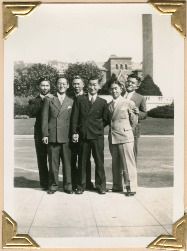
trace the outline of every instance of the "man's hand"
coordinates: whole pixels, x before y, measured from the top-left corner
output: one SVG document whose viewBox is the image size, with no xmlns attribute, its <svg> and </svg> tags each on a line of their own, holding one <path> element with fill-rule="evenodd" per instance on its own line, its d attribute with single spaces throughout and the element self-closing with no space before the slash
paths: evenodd
<svg viewBox="0 0 187 251">
<path fill-rule="evenodd" d="M 139 108 L 137 107 L 135 107 L 132 109 L 135 114 L 139 114 Z"/>
<path fill-rule="evenodd" d="M 48 137 L 43 137 L 42 141 L 43 141 L 44 144 L 48 144 Z"/>
<path fill-rule="evenodd" d="M 50 93 L 49 93 L 44 97 L 53 98 L 53 95 Z"/>
<path fill-rule="evenodd" d="M 72 142 L 75 143 L 77 143 L 79 139 L 79 134 L 73 134 L 72 138 Z"/>
</svg>

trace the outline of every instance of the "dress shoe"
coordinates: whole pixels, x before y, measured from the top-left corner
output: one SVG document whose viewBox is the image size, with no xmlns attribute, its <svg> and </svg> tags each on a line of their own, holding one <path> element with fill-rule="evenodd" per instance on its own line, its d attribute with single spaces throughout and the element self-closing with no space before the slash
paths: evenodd
<svg viewBox="0 0 187 251">
<path fill-rule="evenodd" d="M 123 190 L 121 189 L 116 189 L 112 188 L 112 192 L 117 192 L 115 193 L 119 192 L 123 192 Z"/>
<path fill-rule="evenodd" d="M 106 191 L 103 189 L 98 189 L 98 193 L 101 194 L 106 194 Z"/>
<path fill-rule="evenodd" d="M 125 192 L 125 196 L 129 197 L 132 196 L 133 196 L 137 193 L 135 192 Z"/>
<path fill-rule="evenodd" d="M 128 198 L 129 196 L 133 196 L 137 193 L 135 192 L 131 192 L 131 190 L 130 186 L 126 186 L 127 193 L 126 191 L 125 194 Z"/>
<path fill-rule="evenodd" d="M 73 194 L 73 191 L 71 190 L 64 190 L 65 193 L 69 194 Z"/>
<path fill-rule="evenodd" d="M 49 190 L 48 189 L 47 194 L 53 194 L 57 191 L 55 190 Z"/>
<path fill-rule="evenodd" d="M 77 189 L 75 192 L 75 194 L 83 194 L 84 191 L 81 189 Z"/>
<path fill-rule="evenodd" d="M 40 188 L 44 191 L 47 191 L 48 189 L 48 187 L 41 186 L 43 187 Z"/>
</svg>

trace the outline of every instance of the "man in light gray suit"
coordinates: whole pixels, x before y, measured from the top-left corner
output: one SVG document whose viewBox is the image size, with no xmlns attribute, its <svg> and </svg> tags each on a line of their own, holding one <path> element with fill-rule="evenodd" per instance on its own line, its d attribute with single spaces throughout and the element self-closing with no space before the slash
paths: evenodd
<svg viewBox="0 0 187 251">
<path fill-rule="evenodd" d="M 125 196 L 131 196 L 135 195 L 137 186 L 137 176 L 136 163 L 133 149 L 134 143 L 133 128 L 137 124 L 138 120 L 138 116 L 132 111 L 135 107 L 134 102 L 126 99 L 121 96 L 122 91 L 122 87 L 120 83 L 116 80 L 111 83 L 110 87 L 110 91 L 113 98 L 113 101 L 110 102 L 108 106 L 109 114 L 109 127 L 110 125 L 109 134 L 109 146 L 112 157 L 113 186 L 112 191 L 115 192 L 119 192 L 123 191 L 122 180 L 122 173 L 124 178 L 124 183 L 126 191 Z"/>
<path fill-rule="evenodd" d="M 42 112 L 42 130 L 43 142 L 48 145 L 49 169 L 49 187 L 48 194 L 52 194 L 58 190 L 58 181 L 59 167 L 60 159 L 62 160 L 63 168 L 63 184 L 64 192 L 71 194 L 72 193 L 71 168 L 71 154 L 69 142 L 70 140 L 70 120 L 73 103 L 73 100 L 66 95 L 66 92 L 69 86 L 66 78 L 62 77 L 57 80 L 57 93 L 54 97 L 50 99 L 45 99 Z"/>
<path fill-rule="evenodd" d="M 137 163 L 138 145 L 138 140 L 140 136 L 141 132 L 140 130 L 141 128 L 140 120 L 146 119 L 147 114 L 146 105 L 146 101 L 144 97 L 136 92 L 137 88 L 138 89 L 140 82 L 140 78 L 135 74 L 130 74 L 128 77 L 126 84 L 126 92 L 124 95 L 125 98 L 134 102 L 136 106 L 134 110 L 134 111 L 138 116 L 138 123 L 134 129 L 133 131 L 134 135 L 134 152 L 136 161 Z"/>
</svg>

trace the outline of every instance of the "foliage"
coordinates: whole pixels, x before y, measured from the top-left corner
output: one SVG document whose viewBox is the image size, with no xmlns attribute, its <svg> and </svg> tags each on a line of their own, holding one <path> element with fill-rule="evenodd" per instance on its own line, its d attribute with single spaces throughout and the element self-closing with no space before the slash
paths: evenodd
<svg viewBox="0 0 187 251">
<path fill-rule="evenodd" d="M 77 75 L 78 75 L 83 79 L 85 86 L 85 92 L 87 87 L 88 81 L 90 78 L 91 77 L 95 77 L 101 80 L 103 76 L 102 77 L 102 72 L 99 68 L 95 63 L 96 62 L 90 61 L 92 62 L 81 63 L 77 63 L 69 64 L 68 68 L 64 73 L 65 76 L 68 80 L 70 84 L 69 93 L 71 95 L 73 91 L 72 89 L 72 85 L 73 77 Z"/>
<path fill-rule="evenodd" d="M 153 110 L 148 111 L 148 115 L 149 117 L 158 118 L 174 118 L 174 103 L 173 103 L 170 105 L 161 106 L 151 109 Z"/>
<path fill-rule="evenodd" d="M 104 84 L 99 93 L 101 95 L 110 95 L 109 87 L 112 81 L 117 80 L 116 74 L 113 73 L 110 79 Z"/>
<path fill-rule="evenodd" d="M 34 64 L 27 66 L 23 67 L 19 67 L 15 68 L 14 81 L 14 94 L 17 96 L 23 96 L 27 97 L 27 96 L 31 95 L 35 96 L 38 92 L 38 88 L 39 80 L 42 78 L 46 78 L 50 80 L 51 84 L 51 91 L 53 92 L 55 88 L 55 85 L 58 74 L 58 72 L 56 69 L 49 65 L 43 64 Z"/>
<path fill-rule="evenodd" d="M 24 97 L 20 96 L 19 98 L 19 96 L 15 96 L 14 101 L 14 117 L 17 118 L 18 118 L 23 115 L 23 116 L 25 115 L 29 116 L 30 111 L 29 108 L 29 100 L 32 99 L 32 96 Z"/>
<path fill-rule="evenodd" d="M 162 96 L 162 94 L 158 86 L 156 85 L 151 77 L 152 76 L 147 75 L 143 80 L 138 90 L 136 91 L 140 94 L 146 96 Z"/>
</svg>

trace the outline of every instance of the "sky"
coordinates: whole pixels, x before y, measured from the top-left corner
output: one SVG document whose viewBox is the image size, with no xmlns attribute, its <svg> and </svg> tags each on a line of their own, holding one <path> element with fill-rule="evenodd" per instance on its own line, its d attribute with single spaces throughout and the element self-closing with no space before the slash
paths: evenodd
<svg viewBox="0 0 187 251">
<path fill-rule="evenodd" d="M 22 60 L 26 62 L 46 62 L 50 60 L 57 60 L 65 62 L 82 62 L 90 60 L 98 62 L 105 62 L 111 54 L 123 57 L 131 57 L 134 62 L 142 62 L 142 14 L 148 13 L 153 15 L 153 41 L 154 81 L 161 89 L 164 95 L 173 96 L 175 92 L 174 84 L 180 80 L 183 52 L 183 39 L 170 24 L 170 16 L 166 15 L 162 15 L 150 5 L 146 4 L 41 4 L 29 16 L 19 17 L 18 29 L 11 34 L 5 42 L 5 58 L 15 61 Z"/>
</svg>

